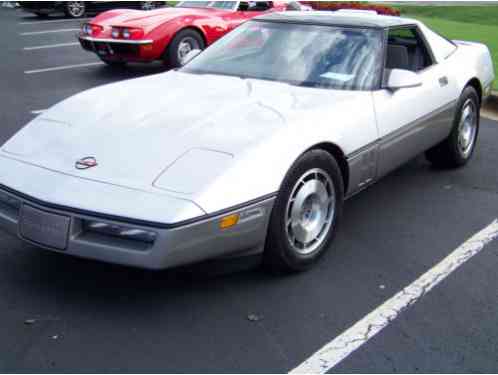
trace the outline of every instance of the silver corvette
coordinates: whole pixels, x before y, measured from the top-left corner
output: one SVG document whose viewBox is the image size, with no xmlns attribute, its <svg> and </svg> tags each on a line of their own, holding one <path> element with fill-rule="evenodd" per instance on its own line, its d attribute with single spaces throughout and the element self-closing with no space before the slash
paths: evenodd
<svg viewBox="0 0 498 375">
<path fill-rule="evenodd" d="M 419 153 L 425 152 L 429 162 L 441 167 L 461 167 L 471 159 L 479 132 L 480 105 L 490 90 L 494 75 L 489 49 L 477 43 L 447 40 L 416 20 L 350 12 L 297 12 L 266 15 L 249 21 L 202 52 L 191 51 L 183 68 L 154 76 L 130 80 L 89 90 L 59 103 L 29 123 L 0 149 L 0 227 L 25 241 L 56 252 L 156 270 L 209 259 L 261 253 L 269 267 L 287 271 L 308 269 L 330 246 L 340 220 L 344 200 L 357 193 Z"/>
</svg>

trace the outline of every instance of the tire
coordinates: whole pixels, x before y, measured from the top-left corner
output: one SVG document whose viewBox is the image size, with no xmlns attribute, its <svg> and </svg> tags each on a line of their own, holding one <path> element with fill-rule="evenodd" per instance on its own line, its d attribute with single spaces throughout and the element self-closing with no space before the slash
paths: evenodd
<svg viewBox="0 0 498 375">
<path fill-rule="evenodd" d="M 117 68 L 121 68 L 125 67 L 127 63 L 124 61 L 116 61 L 108 60 L 104 58 L 100 58 L 102 59 L 100 60 L 109 66 Z"/>
<path fill-rule="evenodd" d="M 185 29 L 178 32 L 172 40 L 163 55 L 163 62 L 165 66 L 171 69 L 181 67 L 181 56 L 183 56 L 191 50 L 195 49 L 199 49 L 203 50 L 205 47 L 205 43 L 200 33 L 192 29 Z"/>
<path fill-rule="evenodd" d="M 84 16 L 86 12 L 86 6 L 84 1 L 69 1 L 64 3 L 64 12 L 67 17 L 74 18 L 80 18 Z"/>
<path fill-rule="evenodd" d="M 275 202 L 272 212 L 268 231 L 263 260 L 266 268 L 274 272 L 293 272 L 306 270 L 312 267 L 330 246 L 336 232 L 342 213 L 344 197 L 344 184 L 341 172 L 337 162 L 333 156 L 322 150 L 312 150 L 302 155 L 290 169 L 285 178 Z M 307 242 L 306 237 L 315 239 Z M 307 232 L 305 228 L 312 229 Z"/>
<path fill-rule="evenodd" d="M 429 162 L 435 166 L 441 168 L 457 168 L 466 165 L 472 157 L 474 152 L 478 137 L 480 124 L 480 102 L 479 97 L 475 89 L 468 85 L 464 90 L 458 101 L 453 124 L 453 128 L 447 139 L 426 152 L 426 157 Z"/>
</svg>

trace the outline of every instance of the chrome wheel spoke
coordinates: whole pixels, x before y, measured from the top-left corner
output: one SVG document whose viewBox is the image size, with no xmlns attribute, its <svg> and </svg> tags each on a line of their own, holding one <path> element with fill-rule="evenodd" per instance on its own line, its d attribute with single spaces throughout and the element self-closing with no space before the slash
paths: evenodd
<svg viewBox="0 0 498 375">
<path fill-rule="evenodd" d="M 465 102 L 462 110 L 458 128 L 458 147 L 459 151 L 464 158 L 468 158 L 473 149 L 475 143 L 477 132 L 477 110 L 474 102 L 470 99 Z"/>
<path fill-rule="evenodd" d="M 177 55 L 180 62 L 187 54 L 193 50 L 198 49 L 200 49 L 200 46 L 197 40 L 191 37 L 187 37 L 183 39 L 182 39 L 178 46 Z"/>
<path fill-rule="evenodd" d="M 324 171 L 320 169 L 313 169 L 301 177 L 295 185 L 293 189 L 287 205 L 286 216 L 286 230 L 289 243 L 299 254 L 308 254 L 316 250 L 323 242 L 331 226 L 335 208 L 335 193 L 332 181 L 329 175 Z"/>
<path fill-rule="evenodd" d="M 69 11 L 72 16 L 77 17 L 82 16 L 84 12 L 85 8 L 85 6 L 83 2 L 68 2 L 67 6 Z"/>
</svg>

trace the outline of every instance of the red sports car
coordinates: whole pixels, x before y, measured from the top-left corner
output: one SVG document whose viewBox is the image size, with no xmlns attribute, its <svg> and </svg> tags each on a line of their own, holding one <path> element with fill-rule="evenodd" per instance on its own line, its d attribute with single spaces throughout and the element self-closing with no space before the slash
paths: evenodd
<svg viewBox="0 0 498 375">
<path fill-rule="evenodd" d="M 266 1 L 184 1 L 172 8 L 164 8 L 151 11 L 125 10 L 112 10 L 101 14 L 82 26 L 79 36 L 79 41 L 84 49 L 95 53 L 106 63 L 110 65 L 122 65 L 128 62 L 147 62 L 162 60 L 168 67 L 173 68 L 180 66 L 183 58 L 192 50 L 204 48 L 247 20 L 266 12 L 281 11 L 291 8 L 295 9 L 299 7 L 298 3 Z"/>
</svg>

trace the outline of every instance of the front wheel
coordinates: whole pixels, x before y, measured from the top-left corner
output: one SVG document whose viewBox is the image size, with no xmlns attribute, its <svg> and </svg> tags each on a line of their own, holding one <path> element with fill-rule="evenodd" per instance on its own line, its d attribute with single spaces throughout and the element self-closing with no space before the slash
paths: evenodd
<svg viewBox="0 0 498 375">
<path fill-rule="evenodd" d="M 177 33 L 170 43 L 163 56 L 163 61 L 165 66 L 172 69 L 177 68 L 182 66 L 182 60 L 190 51 L 198 49 L 202 50 L 206 47 L 204 41 L 200 33 L 191 29 L 186 29 Z"/>
<path fill-rule="evenodd" d="M 474 152 L 479 132 L 480 108 L 480 101 L 476 90 L 472 87 L 468 86 L 464 90 L 458 102 L 452 131 L 448 138 L 426 152 L 427 159 L 434 165 L 438 167 L 449 168 L 455 168 L 463 166 L 470 160 Z"/>
<path fill-rule="evenodd" d="M 328 153 L 322 150 L 313 150 L 306 153 L 299 158 L 288 173 L 283 183 L 274 205 L 269 226 L 264 256 L 265 263 L 271 270 L 288 272 L 305 270 L 314 265 L 330 246 L 341 216 L 344 196 L 344 185 L 341 172 L 336 160 Z"/>
<path fill-rule="evenodd" d="M 67 1 L 69 2 L 65 2 L 65 7 L 64 11 L 66 15 L 67 16 L 71 18 L 80 18 L 84 16 L 86 11 L 86 6 L 84 1 Z"/>
</svg>

